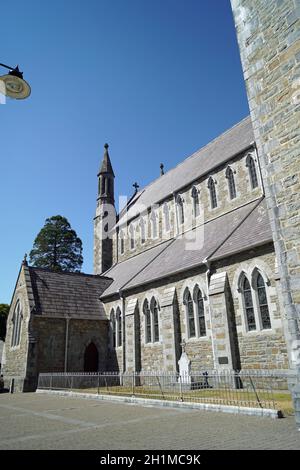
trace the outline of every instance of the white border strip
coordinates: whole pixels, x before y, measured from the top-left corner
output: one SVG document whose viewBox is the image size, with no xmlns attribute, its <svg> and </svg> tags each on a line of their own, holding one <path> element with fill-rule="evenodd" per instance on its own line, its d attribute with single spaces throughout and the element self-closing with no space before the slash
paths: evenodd
<svg viewBox="0 0 300 470">
<path fill-rule="evenodd" d="M 259 408 L 244 407 L 212 404 L 187 402 L 183 402 L 164 400 L 124 396 L 95 394 L 67 391 L 43 389 L 37 389 L 35 393 L 46 394 L 50 394 L 74 398 L 79 398 L 99 400 L 104 401 L 125 403 L 142 405 L 142 406 L 174 408 L 191 409 L 196 409 L 204 411 L 211 411 L 228 413 L 248 415 L 264 417 L 269 417 L 274 419 L 282 417 L 282 413 L 278 410 Z"/>
</svg>

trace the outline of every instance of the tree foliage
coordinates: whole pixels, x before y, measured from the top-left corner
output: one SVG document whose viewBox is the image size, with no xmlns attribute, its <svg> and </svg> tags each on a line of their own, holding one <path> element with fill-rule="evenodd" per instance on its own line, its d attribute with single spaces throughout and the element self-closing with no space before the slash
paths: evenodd
<svg viewBox="0 0 300 470">
<path fill-rule="evenodd" d="M 8 304 L 0 304 L 0 340 L 4 341 L 5 340 L 6 332 L 6 327 L 7 319 L 9 312 L 9 308 L 10 308 Z M 1 357 L 0 359 L 1 361 Z"/>
<path fill-rule="evenodd" d="M 82 252 L 82 242 L 70 225 L 67 219 L 64 217 L 58 215 L 46 219 L 44 227 L 41 229 L 34 242 L 33 248 L 30 253 L 30 264 L 36 267 L 48 268 L 55 271 L 63 271 L 80 272 L 83 261 Z"/>
</svg>

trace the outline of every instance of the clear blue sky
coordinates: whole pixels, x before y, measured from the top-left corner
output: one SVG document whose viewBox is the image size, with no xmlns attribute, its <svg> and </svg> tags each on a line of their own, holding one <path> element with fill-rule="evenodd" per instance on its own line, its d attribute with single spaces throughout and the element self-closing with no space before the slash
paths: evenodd
<svg viewBox="0 0 300 470">
<path fill-rule="evenodd" d="M 14 0 L 13 5 L 6 1 L 1 6 L 1 62 L 15 67 L 18 62 L 32 88 L 32 97 L 23 101 L 8 100 L 6 105 L 0 105 L 1 135 L 0 184 L 0 208 L 1 220 L 0 243 L 0 303 L 10 301 L 23 254 L 31 250 L 34 239 L 47 217 L 58 214 L 65 215 L 82 240 L 84 249 L 84 272 L 92 273 L 93 225 L 97 187 L 97 170 L 103 154 L 103 144 L 108 141 L 116 179 L 116 194 L 131 195 L 134 180 L 143 186 L 159 175 L 159 164 L 163 161 L 167 170 L 247 115 L 248 107 L 231 9 L 229 0 L 26 0 Z"/>
</svg>

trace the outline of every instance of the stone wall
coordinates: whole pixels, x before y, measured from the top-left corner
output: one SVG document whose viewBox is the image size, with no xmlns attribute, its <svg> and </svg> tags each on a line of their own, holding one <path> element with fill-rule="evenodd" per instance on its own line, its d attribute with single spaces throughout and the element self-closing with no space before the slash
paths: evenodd
<svg viewBox="0 0 300 470">
<path fill-rule="evenodd" d="M 288 368 L 288 359 L 282 323 L 284 317 L 279 300 L 278 278 L 276 274 L 274 249 L 272 243 L 262 247 L 216 262 L 210 266 L 211 276 L 226 273 L 226 286 L 221 294 L 217 292 L 207 292 L 206 268 L 200 267 L 166 279 L 134 290 L 125 297 L 125 313 L 131 304 L 137 305 L 137 311 L 139 316 L 141 352 L 141 370 L 169 370 L 168 365 L 172 362 L 174 371 L 181 350 L 180 343 L 184 340 L 186 344 L 186 352 L 191 362 L 193 371 L 216 368 L 225 368 L 217 358 L 225 356 L 229 358 L 227 367 L 242 368 L 263 368 L 284 369 Z M 246 331 L 243 305 L 238 284 L 239 277 L 242 271 L 250 275 L 255 268 L 260 270 L 265 277 L 272 328 L 268 330 Z M 186 308 L 183 302 L 183 297 L 186 287 L 192 292 L 197 284 L 204 295 L 204 303 L 206 327 L 206 336 L 189 338 L 188 334 Z M 156 298 L 160 307 L 160 342 L 145 344 L 145 320 L 143 312 L 143 306 L 145 299 L 151 300 L 152 296 Z M 174 289 L 174 295 L 173 316 L 178 315 L 178 321 L 174 329 L 177 352 L 172 353 L 172 346 L 170 342 L 170 311 L 164 308 L 166 291 Z M 127 339 L 126 363 L 132 368 L 133 361 L 130 357 L 133 353 L 133 328 L 134 322 L 125 317 L 125 324 Z M 108 315 L 112 308 L 116 308 L 120 304 L 120 300 L 115 299 L 104 305 Z M 115 353 L 120 371 L 123 365 L 122 360 L 122 351 L 118 347 Z M 212 342 L 212 325 L 214 329 L 214 339 Z M 165 342 L 169 344 L 168 348 L 165 347 Z M 166 354 L 170 355 L 166 361 Z M 211 321 L 212 317 L 214 321 L 213 326 Z"/>
<path fill-rule="evenodd" d="M 22 267 L 17 282 L 8 317 L 7 322 L 7 332 L 5 346 L 6 361 L 2 372 L 4 376 L 6 387 L 10 387 L 11 381 L 14 378 L 14 391 L 22 391 L 26 388 L 25 379 L 27 371 L 28 350 L 29 346 L 28 328 L 30 317 L 30 305 L 28 297 L 26 281 L 26 272 L 23 265 Z M 20 343 L 12 348 L 13 318 L 16 306 L 19 301 L 20 303 L 22 315 Z"/>
<path fill-rule="evenodd" d="M 279 301 L 280 295 L 280 290 L 276 270 L 273 243 L 269 245 L 251 250 L 220 261 L 215 264 L 214 268 L 216 272 L 222 272 L 226 269 L 232 299 L 239 352 L 239 360 L 242 368 L 267 369 L 285 369 L 289 368 L 288 361 L 287 348 L 283 329 L 284 315 Z M 255 296 L 253 291 L 253 297 L 254 307 L 256 311 L 256 318 L 257 330 L 253 331 L 247 331 L 245 324 L 245 317 L 242 297 L 239 291 L 239 276 L 244 272 L 250 281 L 253 271 L 258 267 L 265 277 L 268 302 L 272 328 L 268 330 L 259 329 L 259 322 L 257 318 L 257 308 Z"/>
<path fill-rule="evenodd" d="M 107 358 L 107 321 L 102 321 L 75 319 L 69 319 L 68 336 L 68 342 L 66 366 L 66 371 L 71 372 L 75 372 L 84 371 L 84 357 L 85 349 L 92 341 L 96 346 L 98 351 L 99 365 L 99 370 L 102 371 L 106 370 Z M 65 369 L 65 360 L 66 318 L 52 318 L 40 316 L 36 316 L 34 320 L 34 329 L 38 338 L 37 346 L 38 350 L 37 357 L 37 370 L 40 372 L 63 372 Z"/>
<path fill-rule="evenodd" d="M 65 350 L 66 320 L 63 318 L 51 318 L 40 316 L 36 316 L 34 319 L 34 328 L 37 338 L 37 369 L 40 373 L 53 372 L 64 372 Z"/>
<path fill-rule="evenodd" d="M 98 371 L 105 371 L 107 364 L 108 336 L 108 322 L 104 321 L 100 321 L 79 319 L 71 319 L 69 323 L 68 359 L 67 364 L 67 371 L 84 371 L 84 356 L 85 348 L 90 344 L 88 343 L 93 342 L 97 348 L 98 352 Z"/>
<path fill-rule="evenodd" d="M 260 159 L 275 247 L 278 263 L 278 268 L 281 279 L 281 294 L 287 321 L 285 325 L 288 348 L 292 367 L 295 367 L 297 354 L 291 354 L 296 342 L 300 350 L 300 205 L 299 201 L 300 181 L 300 166 L 299 162 L 300 148 L 300 8 L 298 0 L 231 0 L 252 121 Z"/>
</svg>

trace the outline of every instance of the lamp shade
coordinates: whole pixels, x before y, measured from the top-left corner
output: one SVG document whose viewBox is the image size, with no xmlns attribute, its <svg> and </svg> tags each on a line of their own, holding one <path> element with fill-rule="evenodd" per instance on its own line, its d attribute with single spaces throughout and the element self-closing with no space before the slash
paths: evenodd
<svg viewBox="0 0 300 470">
<path fill-rule="evenodd" d="M 28 83 L 23 79 L 10 73 L 6 75 L 0 77 L 0 81 L 4 82 L 4 94 L 9 97 L 15 99 L 24 99 L 30 96 L 31 89 Z"/>
</svg>

